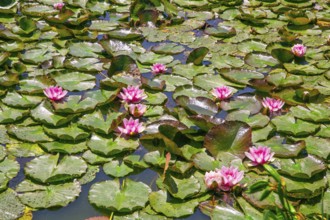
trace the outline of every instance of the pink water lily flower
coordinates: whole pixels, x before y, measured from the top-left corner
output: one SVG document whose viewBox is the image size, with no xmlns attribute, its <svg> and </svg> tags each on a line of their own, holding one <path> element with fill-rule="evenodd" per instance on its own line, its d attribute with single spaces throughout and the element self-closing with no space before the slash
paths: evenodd
<svg viewBox="0 0 330 220">
<path fill-rule="evenodd" d="M 292 53 L 296 56 L 299 57 L 303 57 L 305 55 L 306 51 L 307 48 L 302 44 L 295 44 L 291 49 Z"/>
<path fill-rule="evenodd" d="M 224 191 L 228 191 L 232 189 L 231 188 L 237 184 L 243 179 L 244 173 L 243 171 L 239 171 L 238 168 L 234 167 L 227 167 L 223 166 L 220 171 L 221 177 L 222 175 L 222 180 L 221 184 L 219 188 Z"/>
<path fill-rule="evenodd" d="M 220 187 L 222 183 L 222 176 L 219 170 L 215 170 L 215 171 L 206 172 L 204 178 L 205 183 L 207 187 L 207 188 L 212 189 L 216 189 L 220 188 Z"/>
<path fill-rule="evenodd" d="M 61 2 L 62 3 L 56 3 L 53 5 L 54 9 L 61 11 L 62 9 L 65 5 L 65 4 Z"/>
<path fill-rule="evenodd" d="M 128 119 L 125 118 L 123 121 L 122 127 L 118 126 L 118 128 L 117 129 L 120 134 L 120 136 L 133 136 L 138 134 L 144 131 L 145 127 L 144 127 L 142 122 L 139 121 L 139 119 L 135 119 L 135 120 L 131 117 Z"/>
<path fill-rule="evenodd" d="M 147 106 L 142 104 L 130 104 L 129 106 L 128 104 L 128 109 L 131 115 L 133 115 L 135 117 L 139 117 L 143 116 L 143 115 L 146 111 L 147 110 Z"/>
<path fill-rule="evenodd" d="M 148 97 L 145 94 L 143 89 L 139 89 L 139 86 L 133 86 L 131 85 L 126 88 L 123 88 L 119 95 L 117 96 L 127 103 L 137 103 Z"/>
<path fill-rule="evenodd" d="M 252 162 L 252 166 L 262 165 L 272 161 L 273 160 L 274 152 L 271 152 L 271 150 L 269 147 L 265 146 L 260 146 L 258 147 L 251 147 L 249 148 L 249 152 L 245 152 L 246 157 L 248 157 Z"/>
<path fill-rule="evenodd" d="M 286 103 L 280 100 L 267 97 L 268 98 L 263 98 L 262 104 L 267 110 L 268 108 L 270 112 L 276 112 L 280 110 L 284 105 Z"/>
<path fill-rule="evenodd" d="M 233 92 L 232 91 L 229 87 L 225 86 L 219 86 L 221 87 L 217 87 L 212 90 L 212 94 L 218 99 L 221 101 L 227 99 L 231 97 Z"/>
<path fill-rule="evenodd" d="M 64 98 L 68 92 L 68 91 L 62 89 L 61 87 L 57 86 L 51 86 L 48 88 L 44 89 L 44 93 L 50 100 L 54 101 L 58 101 Z"/>
<path fill-rule="evenodd" d="M 165 73 L 167 69 L 165 65 L 164 64 L 156 63 L 154 64 L 153 64 L 152 68 L 151 66 L 152 73 L 156 74 Z"/>
</svg>

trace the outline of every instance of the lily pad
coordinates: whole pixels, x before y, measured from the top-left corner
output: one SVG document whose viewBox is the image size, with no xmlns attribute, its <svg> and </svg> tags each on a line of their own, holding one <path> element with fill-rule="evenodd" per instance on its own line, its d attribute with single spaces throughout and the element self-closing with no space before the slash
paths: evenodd
<svg viewBox="0 0 330 220">
<path fill-rule="evenodd" d="M 106 138 L 96 134 L 93 134 L 91 138 L 87 143 L 88 147 L 90 148 L 92 152 L 105 156 L 110 156 L 123 152 L 127 151 L 131 151 L 137 149 L 139 145 L 139 142 L 134 140 L 127 140 L 123 138 L 119 137 L 115 138 L 116 139 L 110 138 Z"/>
<path fill-rule="evenodd" d="M 279 173 L 280 173 L 294 177 L 304 179 L 309 179 L 316 174 L 326 170 L 326 166 L 323 162 L 323 161 L 314 156 L 310 155 L 306 156 L 308 157 L 299 158 L 292 160 L 294 159 L 280 159 L 279 162 L 280 167 L 279 168 Z"/>
<path fill-rule="evenodd" d="M 189 111 L 194 114 L 199 114 L 213 116 L 218 112 L 218 108 L 215 103 L 211 100 L 207 98 L 201 97 L 194 98 L 190 98 L 186 96 L 180 96 L 176 98 L 177 105 L 178 104 L 183 107 Z"/>
<path fill-rule="evenodd" d="M 40 208 L 63 207 L 68 205 L 70 202 L 74 201 L 81 191 L 81 187 L 78 181 L 75 181 L 71 183 L 67 183 L 56 185 L 53 184 L 49 185 L 39 185 L 30 181 L 31 180 L 25 180 L 18 185 L 16 190 L 19 194 L 18 196 L 22 203 L 27 205 L 35 209 Z"/>
<path fill-rule="evenodd" d="M 9 189 L 1 193 L 0 194 L 0 201 L 1 199 L 0 208 L 0 219 L 13 220 L 15 220 L 19 218 L 23 215 L 25 207 L 20 201 L 17 196 L 17 193 L 11 189 Z"/>
<path fill-rule="evenodd" d="M 78 128 L 77 124 L 70 124 L 70 125 L 65 127 L 59 128 L 55 128 L 45 127 L 44 125 L 44 131 L 50 136 L 55 138 L 56 139 L 72 141 L 78 141 L 86 139 L 91 135 L 89 133 L 79 128 Z"/>
<path fill-rule="evenodd" d="M 229 152 L 242 158 L 244 157 L 244 152 L 246 152 L 251 144 L 251 129 L 246 123 L 233 121 L 231 123 L 230 121 L 219 125 L 217 125 L 210 129 L 206 135 L 204 141 L 204 146 L 214 157 L 218 158 L 222 152 Z"/>
<path fill-rule="evenodd" d="M 185 201 L 186 200 L 173 199 L 170 201 L 168 201 L 167 195 L 166 191 L 162 190 L 159 191 L 153 192 L 152 192 L 149 197 L 150 204 L 153 209 L 157 212 L 161 213 L 169 217 L 179 218 L 180 217 L 193 214 L 194 210 L 198 205 L 198 201 L 197 199 Z"/>
<path fill-rule="evenodd" d="M 124 183 L 120 185 L 119 179 L 114 179 L 116 180 L 100 182 L 93 185 L 92 186 L 89 192 L 89 196 L 88 196 L 90 203 L 98 207 L 118 212 L 129 212 L 141 209 L 145 206 L 148 200 L 148 196 L 151 190 L 148 186 L 143 183 L 139 182 L 135 182 L 127 178 Z"/>
<path fill-rule="evenodd" d="M 253 79 L 263 79 L 264 77 L 264 75 L 258 72 L 254 71 L 247 70 L 241 69 L 229 69 L 223 68 L 225 69 L 220 69 L 219 72 L 222 76 L 236 83 L 241 84 L 249 84 L 249 81 Z"/>
<path fill-rule="evenodd" d="M 307 104 L 306 107 L 300 106 L 292 107 L 290 110 L 295 117 L 305 120 L 315 122 L 326 122 L 330 121 L 330 106 L 329 106 L 325 104 L 319 104 L 309 103 L 311 104 Z"/>
<path fill-rule="evenodd" d="M 19 139 L 24 141 L 33 142 L 31 143 L 45 142 L 52 141 L 52 139 L 45 134 L 44 133 L 43 128 L 40 126 L 20 127 L 22 126 L 12 126 L 8 129 L 8 133 L 9 133 L 15 136 Z"/>
<path fill-rule="evenodd" d="M 244 59 L 247 64 L 254 67 L 258 67 L 258 68 L 270 66 L 273 67 L 279 64 L 279 62 L 269 54 L 265 53 L 250 53 L 246 55 Z"/>
<path fill-rule="evenodd" d="M 115 160 L 109 162 L 103 165 L 103 171 L 108 175 L 115 177 L 123 177 L 133 172 L 135 170 L 131 168 L 124 163 L 121 163 L 120 165 L 119 161 Z"/>
<path fill-rule="evenodd" d="M 55 155 L 46 155 L 38 157 L 27 163 L 25 169 L 25 174 L 39 182 L 46 183 L 51 183 L 58 182 L 66 180 L 71 180 L 75 178 L 79 177 L 86 172 L 87 166 L 83 160 L 78 157 L 74 156 L 66 156 L 59 162 L 59 154 Z"/>
<path fill-rule="evenodd" d="M 285 133 L 296 136 L 301 136 L 310 134 L 315 132 L 319 127 L 319 125 L 307 122 L 299 119 L 295 119 L 292 115 L 288 114 L 287 115 L 281 116 L 274 118 L 271 122 L 276 126 L 277 130 L 277 131 Z"/>
</svg>

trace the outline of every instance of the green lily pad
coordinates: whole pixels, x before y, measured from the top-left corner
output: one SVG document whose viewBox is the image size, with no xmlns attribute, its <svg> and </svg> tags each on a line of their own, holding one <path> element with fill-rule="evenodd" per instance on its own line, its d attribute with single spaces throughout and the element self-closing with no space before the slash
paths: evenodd
<svg viewBox="0 0 330 220">
<path fill-rule="evenodd" d="M 307 216 L 320 215 L 324 214 L 329 215 L 326 217 L 329 217 L 330 215 L 330 192 L 328 189 L 322 196 L 322 197 L 321 201 L 316 201 L 318 202 L 313 201 L 310 203 L 306 203 L 301 205 L 299 211 L 305 215 Z"/>
<path fill-rule="evenodd" d="M 214 66 L 215 67 L 219 69 L 226 68 L 238 68 L 243 66 L 244 65 L 244 61 L 239 58 L 236 57 L 231 55 L 225 55 L 219 56 L 216 54 L 215 53 L 212 57 L 211 61 Z"/>
<path fill-rule="evenodd" d="M 328 160 L 330 159 L 330 151 L 329 147 L 330 141 L 328 138 L 322 138 L 310 136 L 302 140 L 304 140 L 306 144 L 306 149 L 309 154 L 312 154 Z"/>
<path fill-rule="evenodd" d="M 9 107 L 1 103 L 0 104 L 0 124 L 5 124 L 12 123 L 21 119 L 27 115 L 27 111 Z"/>
<path fill-rule="evenodd" d="M 9 92 L 11 93 L 7 93 L 6 97 L 2 99 L 2 102 L 7 105 L 9 106 L 23 108 L 29 108 L 34 107 L 42 101 L 42 97 L 38 96 L 36 96 L 22 95 L 16 92 Z"/>
<path fill-rule="evenodd" d="M 0 219 L 13 220 L 15 220 L 21 217 L 24 213 L 25 206 L 21 203 L 17 196 L 17 193 L 11 189 L 9 189 L 1 193 L 0 194 L 0 201 L 1 199 L 0 208 Z"/>
<path fill-rule="evenodd" d="M 326 166 L 323 162 L 323 161 L 312 155 L 309 155 L 306 157 L 295 159 L 280 159 L 279 162 L 279 173 L 281 173 L 290 176 L 303 179 L 309 179 L 316 174 L 326 170 Z"/>
<path fill-rule="evenodd" d="M 173 199 L 169 200 L 166 191 L 162 190 L 161 190 L 160 191 L 152 192 L 149 197 L 149 201 L 151 206 L 156 212 L 161 213 L 168 217 L 172 217 L 177 218 L 192 214 L 194 213 L 194 209 L 198 206 L 198 199 L 188 200 L 188 201 L 177 199 Z"/>
<path fill-rule="evenodd" d="M 79 71 L 92 72 L 99 72 L 103 70 L 103 63 L 101 63 L 99 59 L 95 58 L 71 58 L 65 60 L 64 65 L 66 68 L 75 70 Z"/>
<path fill-rule="evenodd" d="M 185 49 L 184 47 L 175 43 L 164 43 L 160 44 L 151 48 L 151 49 L 154 53 L 161 54 L 167 54 L 172 55 L 182 53 Z"/>
<path fill-rule="evenodd" d="M 70 180 L 79 177 L 86 172 L 87 166 L 83 160 L 78 157 L 74 156 L 66 156 L 59 162 L 59 154 L 55 155 L 46 155 L 38 157 L 27 163 L 25 169 L 25 173 L 30 177 L 39 182 L 46 183 L 61 182 L 59 181 Z"/>
<path fill-rule="evenodd" d="M 301 181 L 300 179 L 296 179 L 287 177 L 282 177 L 286 184 L 286 188 L 288 196 L 299 199 L 306 198 L 311 198 L 315 197 L 319 195 L 325 190 L 327 183 L 327 182 L 326 178 L 313 178 L 309 180 L 307 180 Z"/>
<path fill-rule="evenodd" d="M 226 111 L 238 110 L 242 110 L 249 111 L 252 115 L 257 113 L 261 110 L 262 106 L 259 100 L 254 96 L 239 96 L 235 98 L 235 100 L 228 102 L 221 102 L 221 108 Z"/>
<path fill-rule="evenodd" d="M 106 138 L 96 134 L 93 134 L 91 138 L 87 143 L 88 146 L 92 152 L 105 156 L 111 156 L 122 152 L 135 150 L 139 147 L 139 142 L 135 140 L 129 139 L 127 140 L 123 138 L 119 137 L 115 138 L 116 139 L 110 138 Z"/>
<path fill-rule="evenodd" d="M 31 115 L 35 120 L 39 121 L 48 125 L 56 126 L 60 126 L 65 124 L 72 120 L 72 119 L 76 117 L 76 115 L 71 115 L 63 116 L 55 113 L 53 108 L 49 101 L 45 101 L 41 103 L 37 107 L 32 110 L 31 111 Z"/>
<path fill-rule="evenodd" d="M 246 53 L 253 52 L 265 52 L 266 50 L 267 45 L 261 41 L 254 39 L 250 40 L 250 39 L 242 42 L 238 45 L 238 49 L 242 52 Z M 227 11 L 229 11 L 228 9 Z"/>
<path fill-rule="evenodd" d="M 235 83 L 228 80 L 223 77 L 224 76 L 219 75 L 203 74 L 204 75 L 199 75 L 194 77 L 193 79 L 194 85 L 199 87 L 207 91 L 209 91 L 214 88 L 226 85 L 230 87 L 235 91 L 236 90 L 232 87 L 243 88 L 245 85 Z"/>
<path fill-rule="evenodd" d="M 206 56 L 209 51 L 209 49 L 205 47 L 199 47 L 201 48 L 197 48 L 190 52 L 190 54 L 188 55 L 186 63 L 193 63 L 195 65 L 202 65 L 203 60 L 205 56 Z"/>
<path fill-rule="evenodd" d="M 88 74 L 77 72 L 71 72 L 67 73 L 64 73 L 66 74 L 60 73 L 52 74 L 52 76 L 58 85 L 62 87 L 64 89 L 70 91 L 81 91 L 91 89 L 95 87 L 95 76 Z"/>
<path fill-rule="evenodd" d="M 18 196 L 21 202 L 29 206 L 36 209 L 56 207 L 63 207 L 68 205 L 69 203 L 74 201 L 81 191 L 81 187 L 78 181 L 56 185 L 53 184 L 49 185 L 39 185 L 30 181 L 31 180 L 25 180 L 17 186 L 16 190 L 19 194 Z"/>
<path fill-rule="evenodd" d="M 234 83 L 243 84 L 249 84 L 249 81 L 252 79 L 263 79 L 264 77 L 264 75 L 258 72 L 254 71 L 247 70 L 241 69 L 229 69 L 223 68 L 225 69 L 220 69 L 219 72 L 222 76 L 229 80 L 233 81 Z"/>
<path fill-rule="evenodd" d="M 218 27 L 210 27 L 205 29 L 205 33 L 212 36 L 217 37 L 225 38 L 232 37 L 236 35 L 236 30 L 235 28 L 230 26 L 218 25 Z"/>
<path fill-rule="evenodd" d="M 173 67 L 172 73 L 176 75 L 179 75 L 188 79 L 193 79 L 195 76 L 208 73 L 212 73 L 214 72 L 212 68 L 204 66 L 197 66 L 192 63 L 187 63 L 189 64 L 180 64 Z"/>
<path fill-rule="evenodd" d="M 160 79 L 165 81 L 166 82 L 166 86 L 165 91 L 173 91 L 175 90 L 177 86 L 186 85 L 192 85 L 192 81 L 186 78 L 175 75 L 161 75 L 156 79 Z"/>
<path fill-rule="evenodd" d="M 102 52 L 103 48 L 97 43 L 82 42 L 80 43 L 72 43 L 68 45 L 69 52 L 72 56 L 85 58 L 88 57 L 93 57 L 95 58 L 99 56 L 95 53 L 99 53 Z"/>
<path fill-rule="evenodd" d="M 108 175 L 115 177 L 123 177 L 133 172 L 135 170 L 131 168 L 124 163 L 122 163 L 120 164 L 118 160 L 114 160 L 109 162 L 103 165 L 103 171 Z"/>
<path fill-rule="evenodd" d="M 277 131 L 296 136 L 299 136 L 308 135 L 315 132 L 319 127 L 319 125 L 307 122 L 299 119 L 295 119 L 291 114 L 286 114 L 288 115 L 279 116 L 271 120 L 271 121 L 276 127 Z"/>
<path fill-rule="evenodd" d="M 303 83 L 301 76 L 294 75 L 286 73 L 287 72 L 282 69 L 276 69 L 272 71 L 271 71 L 267 77 L 266 76 L 266 81 L 278 87 L 284 87 L 297 86 Z"/>
<path fill-rule="evenodd" d="M 330 120 L 330 111 L 329 113 L 330 106 L 329 106 L 325 104 L 319 104 L 309 103 L 311 104 L 307 104 L 306 107 L 300 106 L 298 106 L 290 108 L 290 111 L 293 113 L 291 114 L 297 118 L 298 118 L 309 121 L 316 122 L 329 122 Z"/>
<path fill-rule="evenodd" d="M 229 112 L 226 118 L 227 121 L 241 121 L 246 123 L 254 129 L 256 128 L 260 128 L 264 127 L 268 124 L 270 120 L 267 116 L 260 113 L 251 116 L 249 110 L 242 110 L 238 111 Z"/>
<path fill-rule="evenodd" d="M 43 128 L 40 126 L 20 127 L 22 126 L 12 126 L 8 128 L 8 133 L 9 133 L 15 136 L 19 139 L 24 141 L 33 142 L 31 143 L 45 142 L 52 141 L 52 139 L 45 134 Z"/>
<path fill-rule="evenodd" d="M 90 150 L 87 150 L 87 152 L 86 150 L 82 156 L 83 159 L 90 164 L 95 165 L 99 164 L 103 164 L 111 161 L 113 159 L 105 157 L 92 153 Z"/>
<path fill-rule="evenodd" d="M 45 127 L 44 125 L 44 131 L 50 136 L 55 138 L 56 139 L 72 141 L 78 141 L 83 140 L 88 138 L 90 134 L 87 132 L 79 128 L 78 128 L 77 124 L 70 124 L 70 125 L 60 128 L 55 128 Z"/>
<path fill-rule="evenodd" d="M 247 64 L 251 66 L 259 68 L 264 67 L 270 66 L 273 67 L 279 64 L 279 62 L 274 58 L 270 55 L 266 53 L 250 53 L 246 55 L 244 59 Z"/>
<path fill-rule="evenodd" d="M 155 63 L 160 63 L 167 64 L 173 61 L 174 59 L 173 57 L 169 55 L 157 54 L 156 54 L 152 52 L 146 52 L 148 53 L 141 54 L 139 58 L 138 59 L 139 62 L 145 65 L 151 65 Z"/>
<path fill-rule="evenodd" d="M 244 214 L 227 204 L 214 205 L 209 201 L 206 202 L 202 203 L 200 206 L 202 212 L 207 215 L 211 217 L 211 219 L 219 219 L 236 220 L 245 220 Z"/>
<path fill-rule="evenodd" d="M 284 68 L 290 73 L 300 75 L 305 75 L 310 76 L 315 75 L 319 75 L 325 72 L 325 70 L 321 69 L 319 69 L 313 65 L 309 64 L 310 65 L 302 65 L 290 63 L 284 63 Z"/>
<path fill-rule="evenodd" d="M 114 179 L 116 180 L 100 182 L 93 185 L 90 190 L 88 198 L 90 203 L 98 207 L 118 212 L 129 212 L 141 209 L 145 206 L 148 200 L 148 196 L 151 190 L 148 186 L 143 183 L 139 182 L 135 182 L 127 178 L 124 183 L 120 186 L 119 179 Z"/>
<path fill-rule="evenodd" d="M 20 165 L 14 160 L 13 160 L 6 158 L 4 160 L 0 162 L 0 192 L 7 188 L 7 183 L 13 178 L 17 175 L 20 169 Z"/>
<path fill-rule="evenodd" d="M 34 157 L 42 155 L 46 153 L 40 148 L 38 144 L 30 143 L 23 143 L 17 142 L 19 143 L 14 143 L 6 144 L 6 147 L 9 153 L 10 154 L 15 156 L 16 157 Z"/>
<path fill-rule="evenodd" d="M 257 142 L 256 145 L 259 146 L 267 146 L 271 148 L 272 152 L 274 152 L 276 157 L 287 158 L 297 157 L 304 148 L 305 150 L 305 143 L 301 141 L 294 143 L 283 143 L 285 139 L 283 137 L 277 136 L 275 136 L 270 139 L 262 142 Z"/>
<path fill-rule="evenodd" d="M 55 142 L 39 143 L 40 146 L 48 152 L 53 153 L 73 154 L 84 152 L 87 148 L 86 142 L 82 142 L 78 143 L 74 142 L 75 143 L 65 142 L 61 142 L 53 141 Z"/>
<path fill-rule="evenodd" d="M 193 176 L 191 176 L 188 178 L 175 178 L 174 176 L 166 175 L 166 177 L 164 180 L 164 185 L 165 187 L 174 198 L 182 199 L 186 199 L 190 198 L 195 195 L 199 192 L 201 187 L 199 182 L 198 179 Z"/>
<path fill-rule="evenodd" d="M 178 96 L 175 101 L 181 106 L 188 110 L 189 111 L 194 114 L 199 114 L 213 116 L 218 112 L 218 108 L 216 104 L 211 100 L 207 98 L 202 97 L 192 98 L 185 96 Z"/>
<path fill-rule="evenodd" d="M 229 152 L 242 158 L 244 157 L 244 152 L 246 152 L 251 144 L 251 129 L 246 123 L 233 121 L 231 123 L 230 121 L 219 125 L 217 125 L 210 129 L 206 135 L 204 141 L 204 146 L 214 157 L 218 158 L 222 152 Z"/>
<path fill-rule="evenodd" d="M 203 97 L 208 98 L 212 98 L 212 96 L 207 92 L 198 88 L 198 87 L 187 85 L 183 85 L 185 86 L 178 86 L 173 94 L 173 99 L 175 99 L 179 96 L 183 95 L 188 96 L 191 98 Z"/>
<path fill-rule="evenodd" d="M 78 124 L 80 126 L 96 132 L 99 133 L 104 134 L 108 134 L 117 128 L 120 124 L 122 120 L 125 116 L 125 114 L 114 112 L 108 112 L 106 115 L 106 119 L 104 119 L 104 117 L 101 111 L 96 111 L 90 114 L 85 114 L 79 119 Z"/>
</svg>

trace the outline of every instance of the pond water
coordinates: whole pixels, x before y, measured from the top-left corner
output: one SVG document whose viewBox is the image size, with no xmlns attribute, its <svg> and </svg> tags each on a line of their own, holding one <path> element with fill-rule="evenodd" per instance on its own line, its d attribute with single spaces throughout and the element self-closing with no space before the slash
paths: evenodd
<svg viewBox="0 0 330 220">
<path fill-rule="evenodd" d="M 116 220 L 127 219 L 185 219 L 189 220 L 218 219 L 252 220 L 267 219 L 330 219 L 330 170 L 330 2 L 326 0 L 196 0 L 192 1 L 174 0 L 49 0 L 7 0 L 0 3 L 0 220 L 82 220 L 98 216 Z M 265 151 L 261 160 L 253 150 L 253 145 Z"/>
</svg>

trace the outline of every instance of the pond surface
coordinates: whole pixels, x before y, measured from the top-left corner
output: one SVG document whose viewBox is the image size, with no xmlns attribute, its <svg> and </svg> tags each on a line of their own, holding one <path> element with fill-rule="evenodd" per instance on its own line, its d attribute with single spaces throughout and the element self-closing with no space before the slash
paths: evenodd
<svg viewBox="0 0 330 220">
<path fill-rule="evenodd" d="M 187 219 L 191 220 L 216 219 L 330 219 L 329 167 L 330 149 L 330 2 L 326 0 L 198 0 L 194 1 L 168 0 L 45 0 L 27 1 L 7 0 L 0 3 L 0 220 L 53 220 L 61 219 L 80 220 L 101 216 L 111 219 Z M 253 147 L 265 146 L 275 155 L 263 162 L 256 163 L 246 153 Z M 207 176 L 225 167 L 235 171 L 229 189 L 223 173 L 209 184 Z"/>
</svg>

